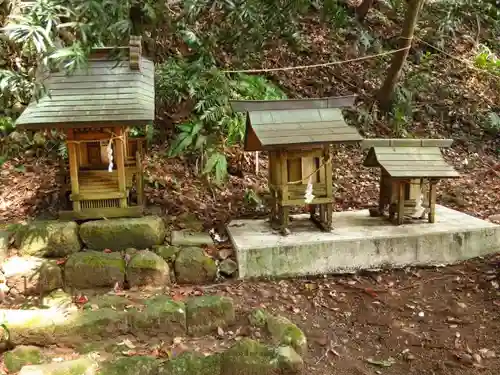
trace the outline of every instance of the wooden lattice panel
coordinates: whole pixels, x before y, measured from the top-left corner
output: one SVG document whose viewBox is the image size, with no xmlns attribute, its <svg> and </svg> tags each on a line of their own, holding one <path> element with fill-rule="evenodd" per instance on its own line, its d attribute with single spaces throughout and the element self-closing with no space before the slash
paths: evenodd
<svg viewBox="0 0 500 375">
<path fill-rule="evenodd" d="M 120 207 L 120 199 L 103 199 L 99 200 L 86 200 L 80 201 L 81 207 L 83 209 L 87 209 L 108 208 L 115 208 Z"/>
</svg>

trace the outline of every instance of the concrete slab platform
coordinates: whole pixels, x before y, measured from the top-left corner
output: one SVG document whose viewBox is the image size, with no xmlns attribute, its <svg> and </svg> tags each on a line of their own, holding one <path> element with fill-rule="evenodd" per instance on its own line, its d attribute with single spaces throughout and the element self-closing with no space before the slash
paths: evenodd
<svg viewBox="0 0 500 375">
<path fill-rule="evenodd" d="M 333 222 L 334 227 L 331 233 L 322 232 L 308 219 L 308 215 L 295 215 L 290 228 L 293 234 L 284 237 L 272 230 L 266 220 L 236 220 L 231 222 L 227 228 L 237 256 L 240 278 L 301 276 L 351 272 L 363 269 L 377 269 L 385 267 L 399 268 L 411 265 L 437 265 L 450 264 L 464 260 L 500 251 L 500 226 L 442 206 L 436 206 L 436 223 L 417 222 L 396 226 L 379 217 L 370 217 L 368 210 L 343 212 L 334 213 Z"/>
</svg>

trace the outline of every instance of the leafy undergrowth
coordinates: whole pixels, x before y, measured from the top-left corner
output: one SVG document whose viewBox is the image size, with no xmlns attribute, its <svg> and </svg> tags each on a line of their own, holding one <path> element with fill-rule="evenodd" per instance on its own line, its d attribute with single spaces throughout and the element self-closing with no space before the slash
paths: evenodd
<svg viewBox="0 0 500 375">
<path fill-rule="evenodd" d="M 266 188 L 266 171 L 267 161 L 265 155 L 261 157 L 258 176 L 254 174 L 255 168 L 253 155 L 248 155 L 242 164 L 243 177 L 230 176 L 226 185 L 222 188 L 215 187 L 202 178 L 189 158 L 166 159 L 161 156 L 164 152 L 153 148 L 146 159 L 147 181 L 146 192 L 151 211 L 167 216 L 176 224 L 183 224 L 175 219 L 187 213 L 193 214 L 203 221 L 207 229 L 215 227 L 222 231 L 222 226 L 232 219 L 239 217 L 257 217 L 265 215 L 265 211 L 256 210 L 260 202 L 251 199 L 251 192 L 263 192 Z M 16 163 L 6 163 L 1 167 L 0 178 L 0 221 L 5 222 L 23 221 L 29 217 L 55 215 L 62 204 L 55 179 L 59 165 L 49 159 L 18 158 Z M 469 153 L 461 147 L 445 151 L 445 157 L 461 174 L 460 179 L 441 182 L 438 191 L 438 203 L 486 219 L 500 212 L 500 164 L 495 156 L 482 153 Z M 362 150 L 355 148 L 340 148 L 333 159 L 336 194 L 335 211 L 364 208 L 375 203 L 378 198 L 378 174 L 361 166 L 363 158 Z M 229 161 L 240 159 L 241 150 L 236 147 L 226 150 Z M 19 169 L 18 164 L 25 166 Z"/>
<path fill-rule="evenodd" d="M 242 136 L 242 119 L 228 117 L 228 96 L 275 98 L 284 95 L 280 89 L 290 98 L 332 96 L 356 93 L 360 96 L 355 108 L 346 112 L 347 122 L 357 127 L 365 137 L 415 136 L 420 137 L 450 137 L 456 140 L 452 150 L 446 151 L 446 158 L 463 174 L 460 179 L 442 182 L 439 188 L 439 202 L 483 218 L 500 213 L 499 188 L 500 165 L 498 161 L 500 120 L 498 115 L 499 95 L 497 26 L 487 24 L 479 8 L 473 10 L 481 19 L 482 28 L 467 12 L 472 3 L 464 0 L 461 9 L 428 4 L 424 7 L 415 40 L 394 98 L 394 111 L 383 116 L 372 99 L 385 76 L 390 56 L 325 67 L 261 73 L 279 87 L 270 90 L 263 77 L 242 76 L 244 86 L 238 86 L 237 81 L 224 80 L 223 68 L 272 68 L 312 64 L 354 58 L 367 54 L 373 54 L 396 47 L 404 8 L 395 0 L 391 9 L 380 7 L 370 11 L 364 24 L 358 24 L 343 6 L 333 9 L 334 18 L 326 20 L 313 11 L 301 17 L 292 25 L 297 32 L 293 43 L 286 39 L 272 38 L 259 50 L 249 50 L 246 54 L 237 53 L 230 44 L 216 43 L 201 45 L 205 40 L 195 38 L 212 31 L 216 40 L 224 25 L 210 22 L 218 18 L 220 13 L 204 13 L 202 21 L 195 24 L 188 40 L 157 40 L 157 56 L 160 60 L 166 50 L 178 57 L 168 59 L 160 70 L 161 78 L 157 93 L 168 105 L 159 109 L 157 124 L 160 131 L 181 123 L 180 135 L 168 145 L 151 147 L 146 162 L 148 203 L 170 217 L 186 212 L 196 213 L 210 227 L 242 215 L 261 215 L 253 198 L 265 189 L 266 155 L 261 153 L 260 172 L 255 176 L 254 154 L 244 154 L 236 143 Z M 36 158 L 20 155 L 0 166 L 0 220 L 22 220 L 41 211 L 55 212 L 60 204 L 54 177 L 57 165 L 53 158 Z M 337 150 L 333 165 L 337 190 L 335 210 L 360 208 L 373 203 L 378 196 L 376 175 L 362 166 L 362 150 L 342 147 Z M 223 187 L 213 185 L 214 180 L 221 180 L 225 163 L 233 173 Z M 207 182 L 206 174 L 208 166 L 215 170 L 217 178 Z M 214 134 L 227 136 L 223 143 L 214 143 Z M 205 71 L 212 61 L 221 69 Z M 206 61 L 207 47 L 212 60 Z M 190 73 L 185 82 L 181 82 L 183 75 Z M 426 42 L 436 46 L 440 51 L 429 47 Z M 445 20 L 436 27 L 436 19 Z M 180 156 L 166 157 L 180 152 Z M 194 58 L 195 63 L 185 65 Z"/>
</svg>

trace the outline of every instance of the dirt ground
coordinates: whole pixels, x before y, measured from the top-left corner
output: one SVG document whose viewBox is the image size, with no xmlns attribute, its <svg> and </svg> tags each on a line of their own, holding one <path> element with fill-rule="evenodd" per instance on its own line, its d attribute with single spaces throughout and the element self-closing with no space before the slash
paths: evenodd
<svg viewBox="0 0 500 375">
<path fill-rule="evenodd" d="M 322 279 L 283 280 L 274 282 L 241 282 L 222 287 L 223 293 L 234 297 L 243 309 L 261 306 L 289 317 L 304 330 L 309 341 L 309 354 L 306 358 L 309 373 L 322 375 L 409 374 L 497 374 L 500 367 L 500 304 L 499 275 L 500 255 L 486 259 L 479 259 L 450 267 L 422 269 L 409 269 L 343 277 L 329 277 Z"/>
</svg>

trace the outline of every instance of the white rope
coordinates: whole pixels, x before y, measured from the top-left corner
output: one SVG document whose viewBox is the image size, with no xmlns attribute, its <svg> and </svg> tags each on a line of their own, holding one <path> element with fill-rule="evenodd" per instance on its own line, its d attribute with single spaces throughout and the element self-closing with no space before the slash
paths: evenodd
<svg viewBox="0 0 500 375">
<path fill-rule="evenodd" d="M 305 192 L 304 199 L 305 197 L 305 204 L 311 204 L 315 197 L 313 194 L 313 189 L 312 176 L 310 176 L 308 182 Z"/>
<path fill-rule="evenodd" d="M 114 164 L 113 163 L 113 152 L 112 145 L 113 139 L 111 138 L 107 146 L 107 154 L 109 163 L 108 168 L 108 172 L 112 172 Z"/>
<path fill-rule="evenodd" d="M 340 61 L 336 61 L 309 65 L 293 66 L 277 68 L 259 69 L 233 70 L 226 70 L 222 73 L 261 73 L 279 71 L 285 71 L 314 68 L 331 66 L 360 61 L 393 54 L 399 52 L 410 49 L 411 45 L 403 48 L 392 50 L 376 54 L 364 56 L 356 58 Z"/>
</svg>

